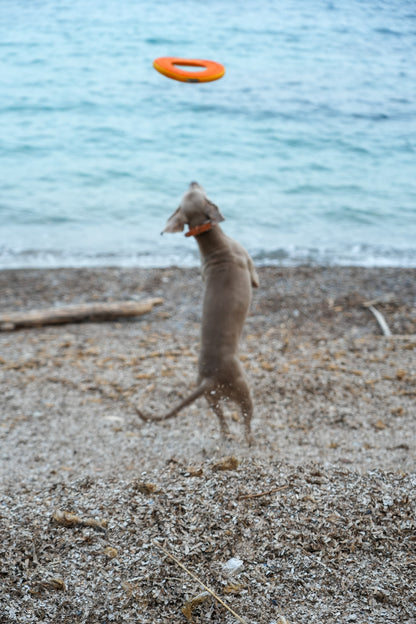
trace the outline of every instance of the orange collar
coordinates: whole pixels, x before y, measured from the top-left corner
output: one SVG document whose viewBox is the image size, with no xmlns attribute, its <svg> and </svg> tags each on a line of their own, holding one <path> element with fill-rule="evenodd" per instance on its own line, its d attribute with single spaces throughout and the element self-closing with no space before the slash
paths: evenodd
<svg viewBox="0 0 416 624">
<path fill-rule="evenodd" d="M 197 236 L 212 229 L 213 225 L 210 221 L 201 225 L 196 226 L 185 233 L 185 236 L 188 237 L 193 236 Z"/>
</svg>

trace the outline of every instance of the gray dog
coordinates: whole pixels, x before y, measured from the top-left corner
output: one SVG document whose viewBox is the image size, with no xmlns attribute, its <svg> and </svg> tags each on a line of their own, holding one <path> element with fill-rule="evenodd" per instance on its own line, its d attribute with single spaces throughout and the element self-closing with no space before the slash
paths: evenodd
<svg viewBox="0 0 416 624">
<path fill-rule="evenodd" d="M 190 227 L 185 236 L 194 236 L 199 246 L 205 287 L 203 306 L 201 334 L 201 347 L 198 366 L 198 385 L 196 390 L 168 413 L 162 416 L 148 416 L 137 410 L 138 414 L 143 421 L 162 421 L 173 417 L 203 394 L 219 420 L 222 436 L 230 434 L 220 403 L 221 399 L 229 399 L 239 405 L 244 419 L 245 433 L 248 444 L 252 444 L 251 423 L 253 404 L 245 374 L 238 357 L 238 344 L 251 301 L 253 287 L 259 287 L 258 276 L 251 258 L 241 245 L 224 234 L 218 224 L 224 219 L 217 206 L 208 199 L 203 188 L 194 181 L 183 197 L 179 207 L 167 222 L 164 232 L 174 233 L 183 231 L 186 223 Z"/>
</svg>

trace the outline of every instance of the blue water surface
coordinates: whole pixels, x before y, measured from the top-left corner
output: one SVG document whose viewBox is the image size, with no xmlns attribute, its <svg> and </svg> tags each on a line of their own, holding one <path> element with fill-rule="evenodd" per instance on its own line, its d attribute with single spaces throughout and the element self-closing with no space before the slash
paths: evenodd
<svg viewBox="0 0 416 624">
<path fill-rule="evenodd" d="M 198 263 L 195 241 L 177 235 L 158 236 L 190 181 L 198 180 L 225 215 L 224 230 L 246 246 L 258 263 L 297 264 L 350 264 L 372 266 L 416 266 L 416 6 L 414 1 L 352 0 L 345 2 L 310 0 L 225 0 L 168 2 L 160 0 L 70 0 L 1 0 L 0 11 L 0 268 L 34 266 L 133 265 L 146 266 L 188 265 Z M 186 84 L 165 78 L 154 70 L 151 63 L 159 56 L 212 59 L 226 66 L 224 79 L 204 84 Z"/>
</svg>

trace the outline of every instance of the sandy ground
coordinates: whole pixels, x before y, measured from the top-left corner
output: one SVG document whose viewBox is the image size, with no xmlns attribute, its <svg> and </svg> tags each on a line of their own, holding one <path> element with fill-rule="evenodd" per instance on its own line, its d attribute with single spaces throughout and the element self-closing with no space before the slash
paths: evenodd
<svg viewBox="0 0 416 624">
<path fill-rule="evenodd" d="M 231 404 L 227 411 L 233 435 L 231 440 L 221 441 L 217 422 L 201 399 L 174 420 L 161 424 L 140 423 L 131 404 L 159 414 L 184 397 L 195 384 L 202 287 L 199 269 L 83 269 L 0 271 L 0 297 L 2 313 L 78 303 L 163 297 L 165 303 L 141 318 L 100 323 L 92 322 L 0 333 L 0 473 L 2 477 L 0 508 L 0 622 L 186 622 L 225 622 L 276 623 L 353 622 L 416 623 L 415 459 L 416 455 L 416 270 L 407 269 L 313 268 L 265 268 L 260 269 L 261 288 L 256 291 L 241 345 L 241 356 L 253 390 L 255 447 L 247 447 L 238 413 Z M 160 548 L 161 544 L 235 611 L 234 616 Z M 383 337 L 374 316 L 362 304 L 373 300 L 392 331 L 392 338 Z M 232 557 L 241 561 L 233 574 L 226 566 Z"/>
</svg>

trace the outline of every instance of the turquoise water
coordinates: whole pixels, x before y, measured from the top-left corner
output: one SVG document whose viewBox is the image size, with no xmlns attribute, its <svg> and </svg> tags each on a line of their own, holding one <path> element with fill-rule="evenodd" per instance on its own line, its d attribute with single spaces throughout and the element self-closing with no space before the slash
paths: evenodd
<svg viewBox="0 0 416 624">
<path fill-rule="evenodd" d="M 118 0 L 63 1 L 43 0 L 1 0 L 0 9 L 0 267 L 110 265 L 165 266 L 171 264 L 189 265 L 198 262 L 195 242 L 180 235 L 158 235 L 191 180 L 200 182 L 225 215 L 224 230 L 245 245 L 259 263 L 297 264 L 301 263 L 416 266 L 416 6 L 414 1 L 351 0 L 346 2 L 309 0 L 177 2 Z M 158 56 L 210 59 L 223 63 L 227 72 L 221 80 L 205 84 L 183 84 L 157 74 L 151 63 Z"/>
</svg>

